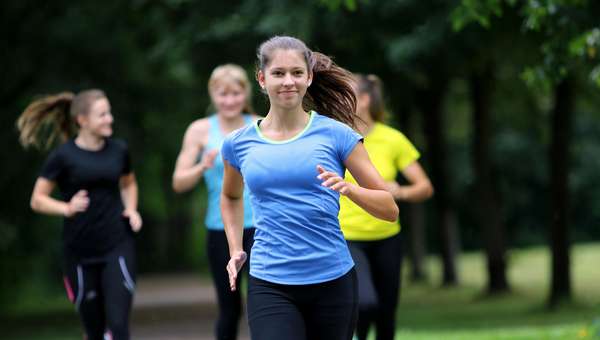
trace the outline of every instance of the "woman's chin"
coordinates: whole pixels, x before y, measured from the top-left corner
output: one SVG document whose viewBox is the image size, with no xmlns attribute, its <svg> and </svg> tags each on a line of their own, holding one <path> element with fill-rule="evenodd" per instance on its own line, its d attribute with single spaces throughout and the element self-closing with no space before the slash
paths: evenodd
<svg viewBox="0 0 600 340">
<path fill-rule="evenodd" d="M 220 112 L 221 116 L 225 118 L 230 119 L 235 118 L 242 114 L 241 110 L 225 110 Z"/>
<path fill-rule="evenodd" d="M 106 138 L 111 137 L 113 133 L 113 131 L 111 128 L 110 130 L 106 129 L 108 130 L 104 130 L 99 133 L 100 136 Z"/>
</svg>

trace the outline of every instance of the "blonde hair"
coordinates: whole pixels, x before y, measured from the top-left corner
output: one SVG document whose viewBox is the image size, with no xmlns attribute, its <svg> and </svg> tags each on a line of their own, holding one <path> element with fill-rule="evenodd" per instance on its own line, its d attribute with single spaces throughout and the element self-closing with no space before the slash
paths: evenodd
<svg viewBox="0 0 600 340">
<path fill-rule="evenodd" d="M 45 142 L 45 148 L 50 147 L 58 137 L 63 142 L 75 135 L 77 130 L 76 116 L 81 115 L 87 115 L 91 106 L 95 101 L 106 97 L 103 91 L 95 89 L 80 91 L 77 95 L 71 92 L 62 92 L 57 94 L 45 96 L 32 102 L 26 108 L 17 120 L 16 124 L 20 134 L 20 143 L 26 148 L 32 146 L 42 149 L 42 142 Z"/>
<path fill-rule="evenodd" d="M 244 104 L 243 112 L 248 113 L 253 113 L 253 110 L 251 102 L 251 98 L 252 90 L 250 81 L 245 70 L 237 64 L 226 64 L 216 67 L 212 72 L 208 82 L 208 86 L 209 94 L 216 90 L 218 86 L 224 83 L 234 83 L 240 85 L 245 92 L 246 96 L 245 106 Z"/>
</svg>

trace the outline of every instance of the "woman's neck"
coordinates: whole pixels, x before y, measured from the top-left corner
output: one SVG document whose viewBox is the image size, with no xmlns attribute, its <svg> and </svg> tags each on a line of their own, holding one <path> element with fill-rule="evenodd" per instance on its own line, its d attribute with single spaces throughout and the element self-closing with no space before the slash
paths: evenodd
<svg viewBox="0 0 600 340">
<path fill-rule="evenodd" d="M 370 114 L 368 112 L 364 113 L 358 113 L 358 114 L 360 118 L 361 118 L 356 125 L 361 135 L 365 136 L 371 131 L 375 124 L 375 122 L 372 118 Z"/>
<path fill-rule="evenodd" d="M 105 138 L 93 134 L 85 131 L 80 131 L 75 139 L 77 146 L 85 150 L 96 151 L 102 149 L 105 143 Z"/>
<path fill-rule="evenodd" d="M 233 117 L 227 117 L 221 114 L 217 114 L 217 118 L 219 122 L 220 127 L 223 132 L 228 133 L 233 131 L 245 125 L 245 120 L 243 114 L 240 114 Z"/>
<path fill-rule="evenodd" d="M 283 133 L 288 132 L 293 132 L 304 128 L 308 122 L 309 117 L 306 111 L 300 106 L 292 110 L 282 110 L 271 107 L 267 115 L 261 123 L 261 127 L 270 130 Z"/>
</svg>

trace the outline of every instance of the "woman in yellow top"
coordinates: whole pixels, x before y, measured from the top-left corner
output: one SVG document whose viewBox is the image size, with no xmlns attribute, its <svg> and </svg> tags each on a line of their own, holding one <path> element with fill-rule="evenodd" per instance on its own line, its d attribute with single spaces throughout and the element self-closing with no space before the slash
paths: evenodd
<svg viewBox="0 0 600 340">
<path fill-rule="evenodd" d="M 371 324 L 375 324 L 377 340 L 393 339 L 395 331 L 395 315 L 399 294 L 402 254 L 399 234 L 401 225 L 397 222 L 389 222 L 374 218 L 346 197 L 342 196 L 340 200 L 340 211 L 339 216 L 340 224 L 355 263 L 359 282 L 359 316 L 356 333 L 358 339 L 366 339 Z M 357 113 L 363 121 L 356 124 L 364 138 L 364 145 L 373 163 L 386 182 L 388 190 L 396 200 L 411 202 L 420 202 L 430 197 L 433 193 L 431 182 L 418 161 L 420 154 L 407 138 L 400 132 L 382 123 L 385 110 L 381 82 L 376 75 L 357 75 Z M 409 184 L 401 185 L 394 180 L 400 171 Z M 348 182 L 356 182 L 347 170 L 345 175 Z"/>
</svg>

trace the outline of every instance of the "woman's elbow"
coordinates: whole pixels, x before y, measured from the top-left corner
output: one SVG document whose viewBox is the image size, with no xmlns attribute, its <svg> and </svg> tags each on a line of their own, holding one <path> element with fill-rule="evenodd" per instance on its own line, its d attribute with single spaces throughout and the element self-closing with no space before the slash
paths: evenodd
<svg viewBox="0 0 600 340">
<path fill-rule="evenodd" d="M 174 179 L 172 182 L 172 190 L 176 193 L 181 193 L 182 191 L 180 187 L 179 187 L 177 182 Z"/>
<path fill-rule="evenodd" d="M 182 185 L 181 180 L 180 180 L 175 176 L 173 176 L 172 183 L 172 188 L 175 193 L 182 193 L 186 191 L 186 188 Z"/>
<path fill-rule="evenodd" d="M 389 222 L 395 222 L 398 218 L 399 214 L 399 210 L 398 206 L 391 195 L 390 193 L 390 197 L 389 204 L 379 217 L 380 218 Z"/>
<path fill-rule="evenodd" d="M 39 199 L 34 195 L 33 195 L 30 200 L 30 208 L 35 212 L 39 212 L 40 208 L 40 206 Z"/>
<path fill-rule="evenodd" d="M 426 187 L 425 185 L 424 196 L 424 200 L 431 198 L 434 194 L 434 189 L 431 183 L 431 182 L 428 181 Z"/>
<path fill-rule="evenodd" d="M 383 215 L 383 219 L 389 222 L 396 222 L 398 218 L 399 214 L 399 210 L 398 206 L 394 203 L 392 207 L 386 211 L 386 213 L 384 217 Z"/>
</svg>

